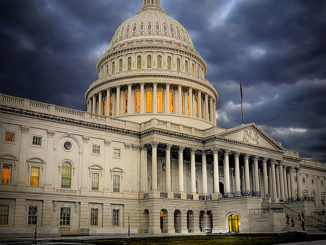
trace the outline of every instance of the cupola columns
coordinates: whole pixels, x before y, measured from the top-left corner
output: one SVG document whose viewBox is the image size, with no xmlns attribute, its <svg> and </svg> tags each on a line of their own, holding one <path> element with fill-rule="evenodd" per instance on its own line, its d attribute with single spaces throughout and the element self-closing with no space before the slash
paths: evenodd
<svg viewBox="0 0 326 245">
<path fill-rule="evenodd" d="M 160 7 L 160 0 L 143 0 L 143 7 L 153 5 L 151 6 L 155 5 L 159 7 Z"/>
</svg>

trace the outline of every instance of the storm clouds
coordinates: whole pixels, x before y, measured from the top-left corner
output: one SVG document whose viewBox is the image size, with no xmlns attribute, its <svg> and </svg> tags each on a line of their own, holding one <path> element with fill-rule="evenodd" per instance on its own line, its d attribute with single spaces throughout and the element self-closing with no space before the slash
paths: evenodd
<svg viewBox="0 0 326 245">
<path fill-rule="evenodd" d="M 326 162 L 326 1 L 318 0 L 161 0 L 163 9 L 171 16 L 177 19 L 189 32 L 193 39 L 195 47 L 208 64 L 207 79 L 213 83 L 219 94 L 219 99 L 217 107 L 218 126 L 228 128 L 241 125 L 239 81 L 242 81 L 244 89 L 244 114 L 246 123 L 255 122 L 286 147 L 300 152 L 301 156 Z M 0 0 L 0 7 L 0 92 L 12 95 L 79 109 L 85 109 L 84 94 L 89 84 L 97 78 L 95 67 L 96 61 L 108 47 L 115 30 L 125 19 L 132 16 L 141 9 L 142 0 Z"/>
</svg>

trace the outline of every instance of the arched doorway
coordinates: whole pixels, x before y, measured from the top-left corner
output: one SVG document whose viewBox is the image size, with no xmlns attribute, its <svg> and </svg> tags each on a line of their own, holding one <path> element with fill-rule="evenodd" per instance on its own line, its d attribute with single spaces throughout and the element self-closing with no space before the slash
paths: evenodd
<svg viewBox="0 0 326 245">
<path fill-rule="evenodd" d="M 149 227 L 149 211 L 147 208 L 145 211 L 144 209 L 143 216 L 143 223 L 144 233 L 148 233 Z"/>
<path fill-rule="evenodd" d="M 175 210 L 174 215 L 174 225 L 175 233 L 181 233 L 181 211 L 179 210 Z"/>
<path fill-rule="evenodd" d="M 231 214 L 228 219 L 229 221 L 229 232 L 240 232 L 240 219 L 238 215 L 234 213 L 235 214 Z"/>
<path fill-rule="evenodd" d="M 204 219 L 205 221 L 204 217 L 205 219 L 205 211 L 201 210 L 199 214 L 199 226 L 200 232 L 203 232 L 205 228 Z"/>
<path fill-rule="evenodd" d="M 192 210 L 188 210 L 187 213 L 187 229 L 189 233 L 195 232 L 194 231 L 194 215 Z"/>
<path fill-rule="evenodd" d="M 211 233 L 213 229 L 213 212 L 211 211 L 207 211 L 207 224 L 206 231 Z"/>
<path fill-rule="evenodd" d="M 168 233 L 168 211 L 166 209 L 162 209 L 160 212 L 160 225 L 161 233 Z"/>
</svg>

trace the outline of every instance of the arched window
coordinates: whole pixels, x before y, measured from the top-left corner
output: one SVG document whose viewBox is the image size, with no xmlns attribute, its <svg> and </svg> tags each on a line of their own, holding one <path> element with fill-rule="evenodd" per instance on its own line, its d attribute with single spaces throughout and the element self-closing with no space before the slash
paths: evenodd
<svg viewBox="0 0 326 245">
<path fill-rule="evenodd" d="M 137 90 L 135 94 L 136 104 L 135 102 L 136 106 L 135 109 L 137 113 L 138 111 L 138 114 L 141 110 L 140 105 L 141 107 L 140 103 L 141 105 L 141 95 L 139 89 L 138 92 Z"/>
<path fill-rule="evenodd" d="M 128 59 L 128 71 L 131 71 L 132 65 L 132 60 L 130 56 Z"/>
<path fill-rule="evenodd" d="M 112 62 L 112 73 L 115 73 L 115 62 Z"/>
<path fill-rule="evenodd" d="M 238 215 L 236 214 L 231 214 L 229 217 L 229 232 L 239 232 L 240 230 L 240 220 Z"/>
<path fill-rule="evenodd" d="M 123 68 L 123 61 L 121 58 L 119 61 L 119 72 L 121 72 Z"/>
<path fill-rule="evenodd" d="M 172 60 L 170 56 L 168 56 L 167 61 L 168 65 L 168 69 L 172 69 Z"/>
<path fill-rule="evenodd" d="M 157 107 L 158 105 L 157 110 L 159 112 L 163 112 L 163 91 L 161 90 L 159 90 L 157 94 L 157 104 L 158 102 Z"/>
<path fill-rule="evenodd" d="M 148 55 L 147 58 L 147 68 L 151 68 L 152 66 L 152 60 L 151 55 Z"/>
<path fill-rule="evenodd" d="M 177 58 L 177 71 L 180 71 L 181 67 L 180 60 L 181 59 Z"/>
<path fill-rule="evenodd" d="M 187 59 L 185 62 L 185 72 L 188 73 L 189 71 L 189 65 Z"/>
<path fill-rule="evenodd" d="M 192 75 L 195 75 L 195 66 L 193 62 L 192 65 Z"/>
<path fill-rule="evenodd" d="M 141 56 L 137 56 L 137 69 L 141 69 Z"/>
<path fill-rule="evenodd" d="M 152 94 L 151 90 L 148 90 L 146 93 L 146 111 L 148 112 L 152 112 Z"/>
<path fill-rule="evenodd" d="M 170 91 L 169 95 L 170 105 L 170 112 L 174 112 L 174 98 L 173 91 Z"/>
<path fill-rule="evenodd" d="M 71 188 L 71 168 L 72 168 L 70 163 L 69 162 L 65 162 L 62 164 L 61 175 L 61 188 Z"/>
<path fill-rule="evenodd" d="M 163 56 L 159 55 L 157 57 L 157 66 L 158 68 L 162 68 L 162 57 Z"/>
</svg>

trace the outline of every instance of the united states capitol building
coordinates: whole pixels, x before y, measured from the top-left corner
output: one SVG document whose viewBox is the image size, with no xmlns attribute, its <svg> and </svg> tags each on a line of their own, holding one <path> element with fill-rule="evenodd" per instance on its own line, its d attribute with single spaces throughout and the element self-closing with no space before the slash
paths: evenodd
<svg viewBox="0 0 326 245">
<path fill-rule="evenodd" d="M 299 229 L 298 213 L 305 216 L 307 228 L 318 230 L 317 223 L 323 222 L 322 212 L 325 208 L 326 176 L 326 164 L 301 158 L 297 152 L 285 148 L 254 123 L 227 129 L 217 127 L 216 116 L 218 93 L 212 84 L 205 79 L 207 65 L 194 46 L 190 36 L 185 28 L 161 9 L 159 0 L 144 0 L 142 9 L 138 13 L 121 24 L 115 32 L 109 48 L 98 61 L 96 65 L 98 79 L 90 84 L 85 94 L 87 112 L 11 96 L 0 93 L 0 127 L 1 131 L 0 152 L 1 181 L 0 188 L 0 236 L 16 235 L 33 235 L 35 228 L 40 236 L 56 236 L 64 234 L 98 235 L 127 234 L 129 229 L 132 234 L 167 234 L 251 232 L 281 232 L 287 230 L 287 215 L 295 218 L 295 226 L 291 229 Z"/>
</svg>

